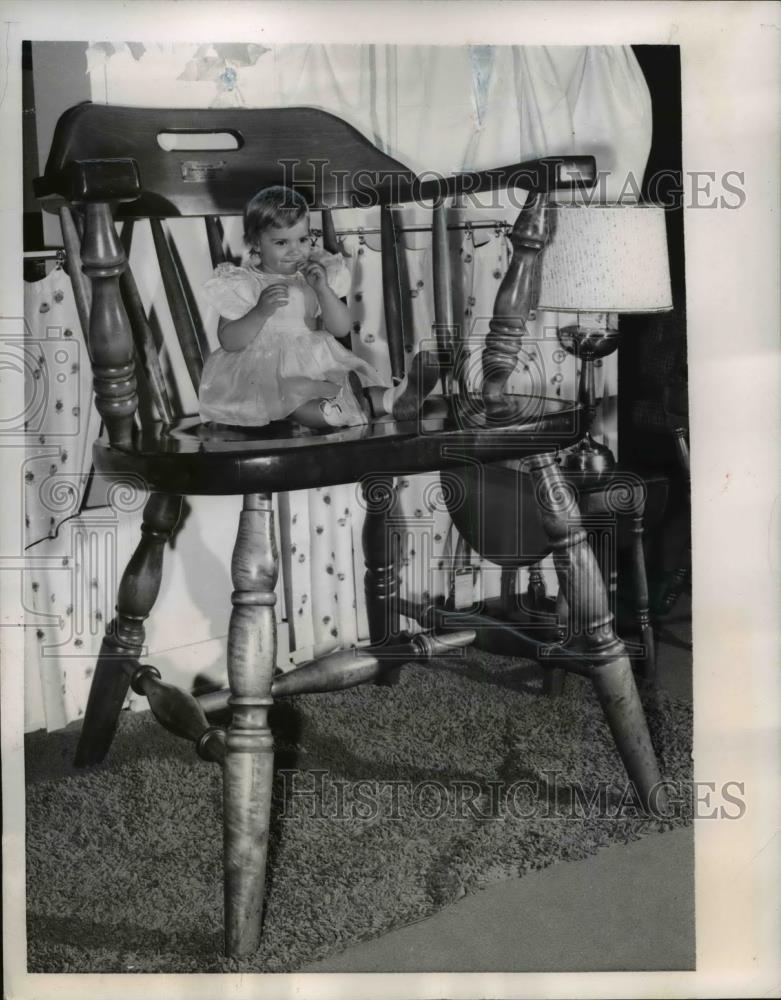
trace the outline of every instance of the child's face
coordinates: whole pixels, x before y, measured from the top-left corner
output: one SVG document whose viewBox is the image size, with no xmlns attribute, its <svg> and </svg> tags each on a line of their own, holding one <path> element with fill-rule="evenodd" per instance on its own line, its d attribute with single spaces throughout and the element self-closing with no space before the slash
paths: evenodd
<svg viewBox="0 0 781 1000">
<path fill-rule="evenodd" d="M 271 273 L 284 274 L 294 274 L 301 263 L 309 257 L 311 248 L 308 217 L 304 217 L 289 228 L 279 228 L 273 227 L 264 231 L 260 237 L 258 249 L 263 270 Z"/>
</svg>

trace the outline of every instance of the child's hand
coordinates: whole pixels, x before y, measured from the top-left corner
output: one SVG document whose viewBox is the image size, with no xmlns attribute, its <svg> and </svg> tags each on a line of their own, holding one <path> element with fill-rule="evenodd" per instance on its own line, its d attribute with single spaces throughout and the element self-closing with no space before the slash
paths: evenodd
<svg viewBox="0 0 781 1000">
<path fill-rule="evenodd" d="M 319 262 L 312 260 L 308 260 L 302 264 L 300 269 L 308 284 L 317 294 L 328 287 L 327 275 L 324 266 Z"/>
<path fill-rule="evenodd" d="M 261 293 L 256 307 L 264 319 L 269 317 L 276 311 L 287 304 L 289 299 L 289 286 L 285 283 L 279 283 L 267 286 Z"/>
</svg>

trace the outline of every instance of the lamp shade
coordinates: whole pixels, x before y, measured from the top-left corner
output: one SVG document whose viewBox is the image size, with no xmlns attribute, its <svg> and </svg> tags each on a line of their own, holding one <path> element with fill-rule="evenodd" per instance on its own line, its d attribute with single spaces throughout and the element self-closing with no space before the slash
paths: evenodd
<svg viewBox="0 0 781 1000">
<path fill-rule="evenodd" d="M 672 309 L 672 302 L 664 209 L 652 206 L 620 205 L 566 206 L 552 206 L 550 238 L 539 258 L 537 309 L 571 312 L 625 313 L 666 311 Z"/>
</svg>

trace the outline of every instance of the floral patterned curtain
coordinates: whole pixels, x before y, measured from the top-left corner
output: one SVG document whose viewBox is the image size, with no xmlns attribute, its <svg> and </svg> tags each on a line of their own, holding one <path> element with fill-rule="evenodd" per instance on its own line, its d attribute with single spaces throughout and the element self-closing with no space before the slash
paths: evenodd
<svg viewBox="0 0 781 1000">
<path fill-rule="evenodd" d="M 641 181 L 651 139 L 650 98 L 640 70 L 629 47 L 536 48 L 479 46 L 181 45 L 100 42 L 87 47 L 93 101 L 141 106 L 204 107 L 315 105 L 345 118 L 382 148 L 415 170 L 455 171 L 491 167 L 543 155 L 592 152 L 610 173 L 607 197 L 618 197 L 628 171 Z M 367 639 L 360 534 L 364 513 L 354 485 L 279 496 L 281 665 Z M 191 498 L 187 527 L 168 556 L 161 595 L 148 628 L 149 656 L 173 682 L 190 684 L 196 674 L 223 680 L 230 588 L 227 555 L 232 547 L 238 508 L 233 498 Z M 437 476 L 415 476 L 398 480 L 398 508 L 406 522 L 403 585 L 407 597 L 447 594 L 452 584 L 457 540 L 445 508 Z M 456 230 L 451 241 L 454 309 L 473 346 L 475 373 L 497 289 L 508 263 L 508 243 L 499 223 L 514 221 L 517 210 L 506 201 L 488 213 L 496 228 Z M 378 218 L 346 211 L 333 213 L 337 231 L 365 227 L 367 233 L 346 235 L 342 244 L 352 276 L 353 349 L 389 376 L 381 293 Z M 576 365 L 555 342 L 556 314 L 535 316 L 511 387 L 568 396 L 575 394 Z M 406 231 L 403 263 L 407 351 L 432 336 L 431 234 Z M 195 220 L 181 219 L 169 225 L 212 346 L 216 346 L 216 318 L 199 291 L 211 271 L 205 236 Z M 137 225 L 130 259 L 144 304 L 164 330 L 171 324 L 147 226 Z M 92 653 L 74 670 L 59 669 L 60 706 L 46 721 L 50 728 L 79 715 L 85 698 Z M 198 407 L 176 347 L 161 357 L 172 390 L 187 413 Z M 488 595 L 499 592 L 499 569 L 487 564 L 475 578 Z M 615 358 L 601 367 L 599 392 L 616 397 Z M 487 218 L 478 207 L 452 206 L 452 219 L 462 224 Z M 595 430 L 615 448 L 613 416 L 609 405 Z M 234 254 L 241 251 L 240 219 L 226 220 L 226 238 Z M 428 212 L 409 207 L 400 214 L 403 227 L 431 222 Z M 138 512 L 124 514 L 123 554 L 132 547 Z M 196 582 L 209 576 L 208 595 Z"/>
<path fill-rule="evenodd" d="M 25 337 L 21 355 L 25 384 L 25 425 L 28 435 L 23 473 L 24 493 L 24 541 L 27 560 L 22 584 L 26 619 L 26 730 L 42 727 L 58 728 L 79 715 L 86 701 L 85 672 L 99 645 L 112 599 L 106 592 L 107 560 L 113 562 L 116 552 L 111 531 L 95 536 L 88 526 L 92 518 L 84 509 L 91 464 L 90 445 L 100 426 L 92 405 L 90 369 L 84 340 L 68 275 L 58 266 L 40 280 L 24 283 Z M 108 508 L 100 513 L 103 522 L 116 520 Z"/>
</svg>

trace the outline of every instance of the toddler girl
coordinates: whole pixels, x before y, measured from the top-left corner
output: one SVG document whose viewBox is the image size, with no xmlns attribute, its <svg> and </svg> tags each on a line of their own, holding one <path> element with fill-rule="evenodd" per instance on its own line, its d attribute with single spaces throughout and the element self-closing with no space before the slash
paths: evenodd
<svg viewBox="0 0 781 1000">
<path fill-rule="evenodd" d="M 289 189 L 277 186 L 263 189 L 248 202 L 244 214 L 244 235 L 251 252 L 247 265 L 220 264 L 204 286 L 208 299 L 220 312 L 218 332 L 221 348 L 210 355 L 204 367 L 199 395 L 201 419 L 232 425 L 259 426 L 287 417 L 311 428 L 339 427 L 367 423 L 370 418 L 391 414 L 395 419 L 412 419 L 439 376 L 435 353 L 422 351 L 414 358 L 408 375 L 398 387 L 386 388 L 377 370 L 336 342 L 350 332 L 350 314 L 339 297 L 347 294 L 351 277 L 342 257 L 311 247 L 308 208 L 302 196 Z"/>
</svg>

